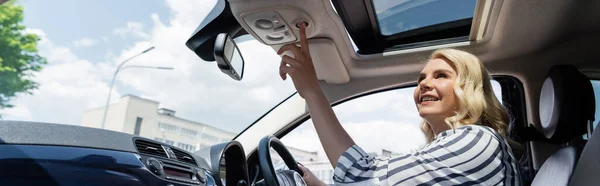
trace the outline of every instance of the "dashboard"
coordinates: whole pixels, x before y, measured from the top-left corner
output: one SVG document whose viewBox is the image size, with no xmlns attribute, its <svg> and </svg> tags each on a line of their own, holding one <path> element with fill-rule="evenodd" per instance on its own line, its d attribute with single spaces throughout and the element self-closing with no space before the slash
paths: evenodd
<svg viewBox="0 0 600 186">
<path fill-rule="evenodd" d="M 192 185 L 196 186 L 223 185 L 227 183 L 237 183 L 232 185 L 247 185 L 248 175 L 245 155 L 239 143 L 229 142 L 213 146 L 194 153 L 187 152 L 179 148 L 156 141 L 124 133 L 78 126 L 32 122 L 10 121 L 0 121 L 0 177 L 0 185 L 150 185 L 173 186 L 183 185 L 188 186 Z"/>
</svg>

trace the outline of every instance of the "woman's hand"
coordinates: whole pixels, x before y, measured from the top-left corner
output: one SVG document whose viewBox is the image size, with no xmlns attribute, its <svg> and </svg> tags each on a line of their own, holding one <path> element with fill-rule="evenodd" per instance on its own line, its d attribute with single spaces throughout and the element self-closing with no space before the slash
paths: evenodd
<svg viewBox="0 0 600 186">
<path fill-rule="evenodd" d="M 316 72 L 310 55 L 308 43 L 306 35 L 306 24 L 302 23 L 300 26 L 300 32 L 301 46 L 300 48 L 294 44 L 288 44 L 281 47 L 278 52 L 279 55 L 286 51 L 291 51 L 295 57 L 293 58 L 287 55 L 282 56 L 282 60 L 280 66 L 280 75 L 283 80 L 286 80 L 286 74 L 290 75 L 296 89 L 300 95 L 302 97 L 306 99 L 316 94 L 322 94 L 316 74 Z"/>
<path fill-rule="evenodd" d="M 304 180 L 308 186 L 327 186 L 325 183 L 320 180 L 307 168 L 299 164 L 299 167 L 303 173 L 304 174 L 303 177 Z"/>
</svg>

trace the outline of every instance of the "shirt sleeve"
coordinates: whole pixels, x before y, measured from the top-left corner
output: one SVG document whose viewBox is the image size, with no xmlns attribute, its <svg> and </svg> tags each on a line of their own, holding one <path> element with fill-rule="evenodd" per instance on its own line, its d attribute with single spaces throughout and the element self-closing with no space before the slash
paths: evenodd
<svg viewBox="0 0 600 186">
<path fill-rule="evenodd" d="M 476 130 L 471 127 L 464 127 L 456 130 L 451 134 L 441 136 L 424 148 L 414 153 L 390 157 L 378 157 L 370 155 L 358 146 L 354 145 L 344 152 L 337 162 L 333 178 L 336 184 L 345 185 L 419 185 L 431 185 L 438 183 L 443 185 L 450 184 L 462 184 L 466 183 L 477 184 L 500 183 L 504 177 L 499 175 L 503 175 L 503 168 L 510 165 L 504 163 L 502 159 L 507 159 L 503 153 L 500 139 L 491 132 L 484 129 Z"/>
</svg>

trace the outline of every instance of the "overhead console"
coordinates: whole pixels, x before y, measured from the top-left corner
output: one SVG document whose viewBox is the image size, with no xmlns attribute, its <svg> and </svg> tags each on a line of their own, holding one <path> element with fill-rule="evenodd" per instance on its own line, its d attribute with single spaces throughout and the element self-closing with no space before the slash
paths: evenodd
<svg viewBox="0 0 600 186">
<path fill-rule="evenodd" d="M 239 19 L 241 19 L 243 24 L 241 26 L 245 28 L 248 33 L 252 33 L 256 38 L 265 44 L 272 45 L 291 43 L 300 41 L 299 34 L 299 24 L 304 22 L 308 23 L 307 30 L 307 38 L 312 36 L 314 26 L 311 26 L 313 22 L 306 13 L 298 9 L 292 8 L 280 8 L 257 12 L 245 13 L 240 15 Z"/>
<path fill-rule="evenodd" d="M 271 44 L 276 44 L 294 41 L 298 40 L 292 32 L 290 27 L 277 12 L 273 11 L 268 12 L 262 12 L 250 15 L 243 18 L 246 24 L 250 26 L 254 30 L 252 30 L 264 43 Z"/>
<path fill-rule="evenodd" d="M 232 13 L 238 20 L 241 24 L 240 26 L 245 29 L 248 33 L 253 35 L 255 39 L 265 44 L 270 45 L 276 50 L 285 44 L 292 43 L 300 43 L 300 33 L 299 25 L 302 23 L 307 23 L 306 32 L 310 48 L 310 52 L 314 63 L 318 78 L 332 84 L 342 84 L 350 81 L 350 76 L 341 57 L 339 50 L 331 38 L 317 36 L 318 28 L 317 23 L 303 10 L 293 6 L 275 5 L 259 8 L 257 4 L 254 8 L 247 11 L 242 9 L 242 7 L 247 7 L 249 2 L 245 1 L 232 1 Z"/>
</svg>

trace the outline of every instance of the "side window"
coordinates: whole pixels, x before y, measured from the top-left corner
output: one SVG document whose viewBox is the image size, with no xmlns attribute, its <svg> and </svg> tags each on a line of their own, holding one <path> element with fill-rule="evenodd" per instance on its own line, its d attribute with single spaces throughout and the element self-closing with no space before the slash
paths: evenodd
<svg viewBox="0 0 600 186">
<path fill-rule="evenodd" d="M 593 123 L 593 128 L 595 129 L 598 124 L 600 120 L 600 80 L 591 80 L 594 92 L 596 109 L 595 110 L 595 120 Z"/>
<path fill-rule="evenodd" d="M 420 129 L 419 124 L 421 120 L 413 100 L 413 94 L 416 87 L 407 87 L 366 95 L 340 104 L 334 107 L 335 112 L 342 125 L 356 143 L 369 153 L 379 156 L 388 156 L 412 152 L 424 146 L 426 142 L 425 138 Z M 313 125 L 312 120 L 309 119 L 282 138 L 281 141 L 288 147 L 295 159 L 311 170 L 318 177 L 327 184 L 333 184 L 332 175 L 333 169 L 325 154 Z M 501 95 L 500 84 L 494 80 L 492 84 L 497 97 L 501 100 Z M 275 155 L 272 162 L 278 162 L 279 157 Z"/>
<path fill-rule="evenodd" d="M 595 100 L 595 106 L 596 106 L 595 110 L 595 114 L 594 118 L 596 120 L 592 122 L 592 126 L 593 132 L 596 132 L 596 128 L 597 126 L 600 122 L 600 80 L 590 80 L 593 87 L 594 94 Z M 584 134 L 583 137 L 584 140 L 588 140 L 588 134 Z"/>
</svg>

